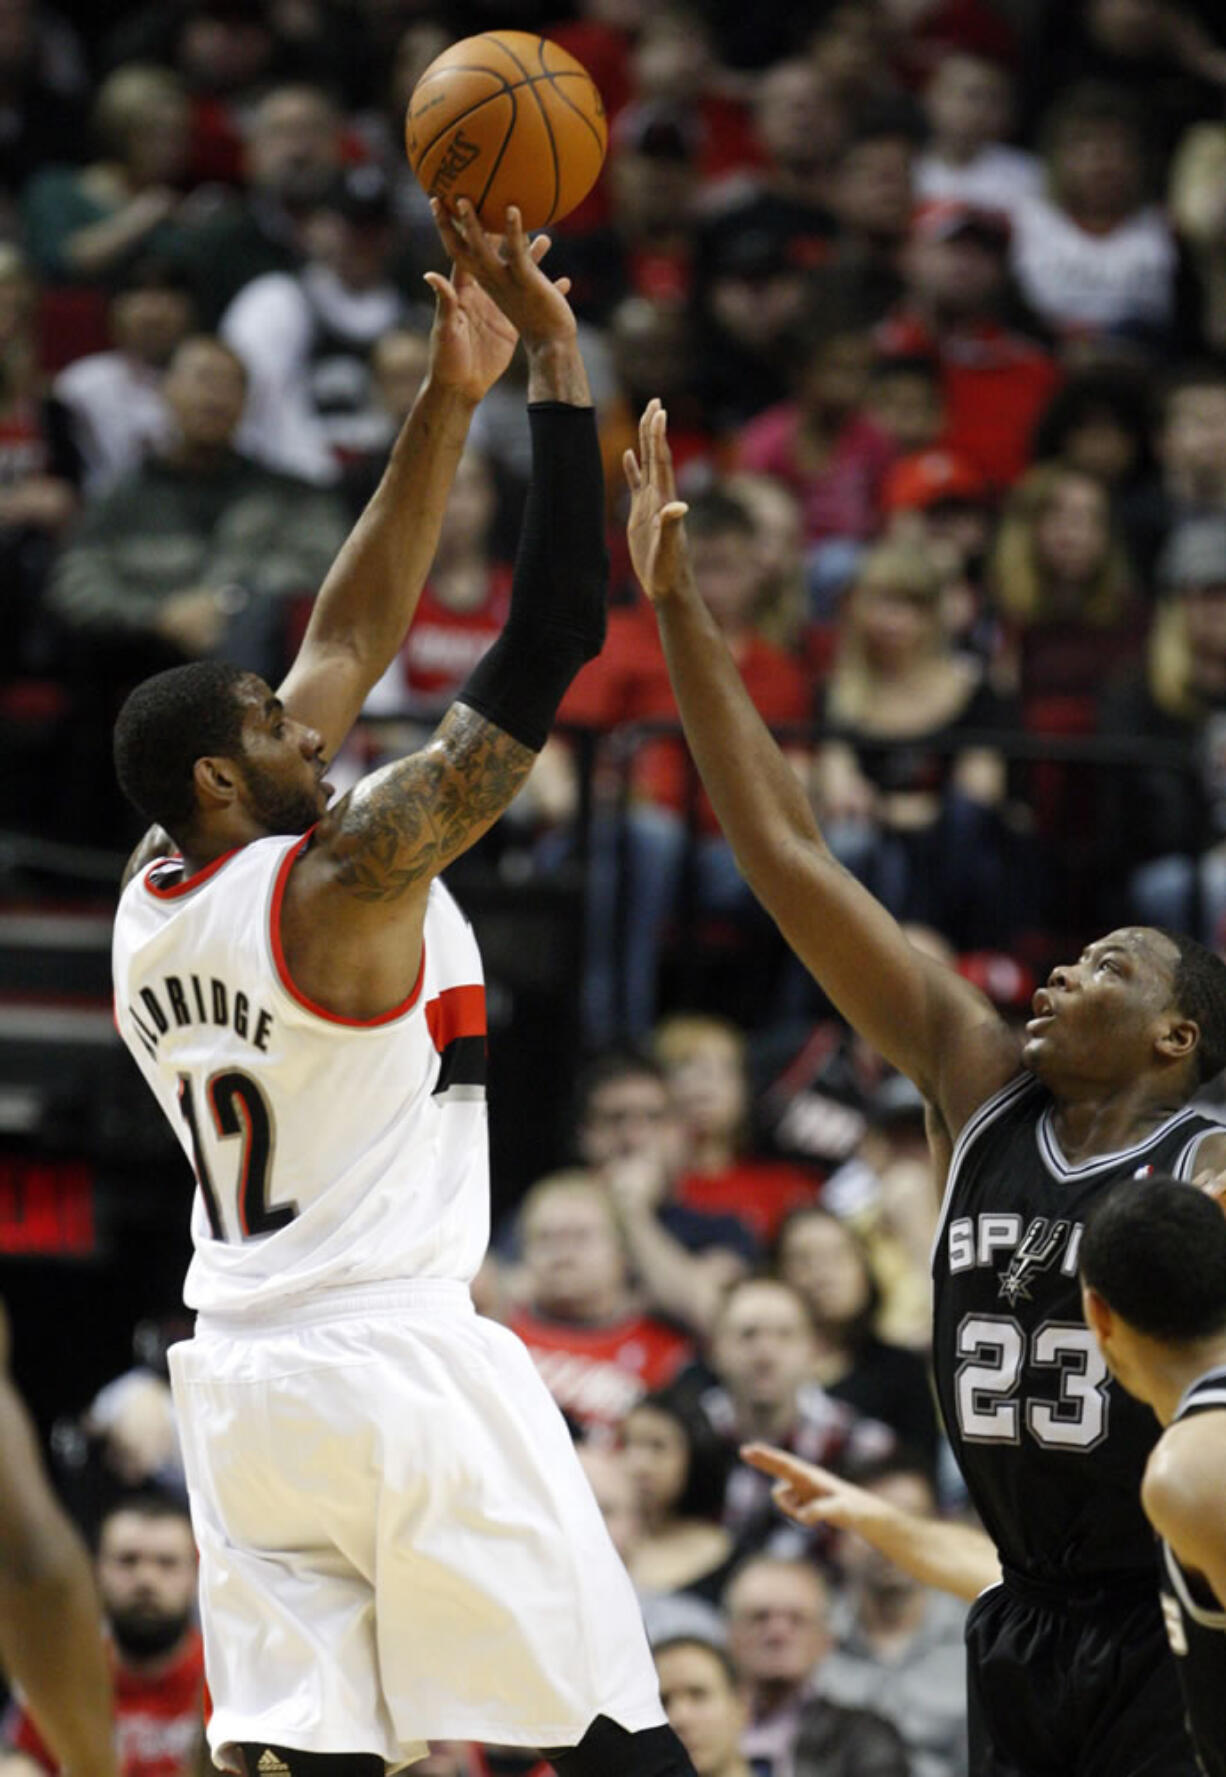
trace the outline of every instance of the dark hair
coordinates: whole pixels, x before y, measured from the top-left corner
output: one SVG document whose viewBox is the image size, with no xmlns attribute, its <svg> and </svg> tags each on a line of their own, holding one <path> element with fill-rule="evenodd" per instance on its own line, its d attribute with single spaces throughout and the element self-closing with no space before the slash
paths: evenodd
<svg viewBox="0 0 1226 1777">
<path fill-rule="evenodd" d="M 1155 928 L 1177 948 L 1179 955 L 1172 982 L 1172 1004 L 1199 1025 L 1200 1036 L 1195 1055 L 1198 1084 L 1203 1084 L 1217 1075 L 1226 1065 L 1226 961 L 1191 936 L 1164 928 Z"/>
<path fill-rule="evenodd" d="M 119 286 L 119 294 L 141 290 L 166 290 L 189 296 L 193 294 L 193 285 L 185 268 L 168 257 L 148 252 L 135 260 L 124 275 Z"/>
<path fill-rule="evenodd" d="M 894 376 L 916 377 L 938 386 L 942 384 L 942 372 L 940 364 L 935 355 L 927 353 L 894 353 L 886 351 L 876 355 L 870 369 L 870 382 L 875 384 Z"/>
<path fill-rule="evenodd" d="M 109 1499 L 98 1518 L 93 1541 L 96 1550 L 100 1546 L 104 1529 L 112 1519 L 122 1514 L 132 1514 L 150 1521 L 171 1518 L 181 1520 L 191 1529 L 190 1513 L 186 1501 L 172 1493 L 146 1487 L 127 1493 L 120 1493 Z"/>
<path fill-rule="evenodd" d="M 756 528 L 751 514 L 741 502 L 718 487 L 714 487 L 698 494 L 690 500 L 686 521 L 687 531 L 691 537 L 708 538 L 733 534 L 752 539 L 756 536 Z"/>
<path fill-rule="evenodd" d="M 664 1389 L 646 1395 L 636 1402 L 625 1417 L 644 1409 L 669 1417 L 681 1430 L 688 1448 L 688 1466 L 682 1489 L 673 1509 L 679 1517 L 715 1519 L 719 1516 L 725 1503 L 726 1485 L 734 1460 L 728 1441 L 719 1434 L 697 1402 L 673 1389 Z"/>
<path fill-rule="evenodd" d="M 1069 434 L 1104 413 L 1136 441 L 1138 474 L 1144 472 L 1152 464 L 1151 436 L 1155 417 L 1153 392 L 1149 379 L 1125 366 L 1107 368 L 1095 367 L 1073 376 L 1058 390 L 1041 415 L 1033 435 L 1032 458 L 1037 462 L 1063 457 Z"/>
<path fill-rule="evenodd" d="M 1174 398 L 1188 390 L 1202 388 L 1226 389 L 1226 364 L 1211 360 L 1202 360 L 1192 363 L 1185 363 L 1164 380 L 1162 387 L 1162 399 L 1164 411 L 1169 412 L 1170 405 Z"/>
<path fill-rule="evenodd" d="M 1217 1200 L 1193 1186 L 1161 1174 L 1121 1181 L 1105 1194 L 1089 1215 L 1079 1253 L 1081 1276 L 1136 1331 L 1162 1341 L 1191 1342 L 1226 1330 L 1226 1216 Z"/>
<path fill-rule="evenodd" d="M 851 1456 L 839 1467 L 838 1472 L 847 1480 L 859 1486 L 867 1488 L 896 1477 L 918 1478 L 922 1480 L 932 1495 L 935 1507 L 937 1499 L 937 1486 L 933 1462 L 913 1446 L 899 1445 L 887 1451 L 859 1457 Z"/>
<path fill-rule="evenodd" d="M 199 758 L 212 754 L 241 758 L 243 713 L 236 689 L 250 674 L 226 661 L 203 660 L 168 669 L 142 682 L 127 696 L 114 726 L 113 747 L 115 770 L 123 792 L 147 821 L 161 825 L 173 837 L 180 840 L 196 814 L 193 769 Z"/>
<path fill-rule="evenodd" d="M 1048 156 L 1070 129 L 1089 124 L 1110 124 L 1132 132 L 1139 152 L 1144 153 L 1148 139 L 1148 126 L 1144 108 L 1130 90 L 1107 81 L 1088 79 L 1073 85 L 1060 94 L 1043 119 L 1040 134 L 1043 154 Z"/>
<path fill-rule="evenodd" d="M 643 1051 L 630 1047 L 616 1047 L 597 1053 L 580 1072 L 574 1086 L 574 1121 L 580 1125 L 587 1115 L 592 1098 L 606 1086 L 623 1080 L 647 1077 L 666 1087 L 664 1071 L 654 1058 Z"/>
<path fill-rule="evenodd" d="M 699 1635 L 689 1634 L 671 1635 L 652 1646 L 653 1658 L 658 1661 L 661 1656 L 677 1649 L 695 1648 L 710 1655 L 723 1671 L 730 1689 L 736 1691 L 739 1686 L 739 1680 L 731 1658 L 725 1648 L 718 1643 Z"/>
</svg>

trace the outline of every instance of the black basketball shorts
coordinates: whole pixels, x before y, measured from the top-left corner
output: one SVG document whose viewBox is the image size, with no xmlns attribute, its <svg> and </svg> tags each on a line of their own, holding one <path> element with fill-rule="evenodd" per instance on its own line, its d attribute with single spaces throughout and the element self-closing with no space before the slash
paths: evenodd
<svg viewBox="0 0 1226 1777">
<path fill-rule="evenodd" d="M 1176 1669 L 1163 1626 L 1156 1576 L 1152 1595 L 1132 1591 L 1111 1604 L 1052 1603 L 1004 1584 L 992 1587 L 975 1601 L 967 1618 L 969 1777 L 1197 1777 L 1199 1769 L 1187 1731 Z"/>
</svg>

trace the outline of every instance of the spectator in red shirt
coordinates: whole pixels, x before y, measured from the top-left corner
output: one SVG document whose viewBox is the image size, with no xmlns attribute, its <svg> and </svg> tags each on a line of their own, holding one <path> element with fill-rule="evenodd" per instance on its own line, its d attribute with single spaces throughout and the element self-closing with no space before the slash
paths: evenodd
<svg viewBox="0 0 1226 1777">
<path fill-rule="evenodd" d="M 596 1175 L 577 1170 L 553 1174 L 537 1182 L 524 1198 L 519 1217 L 524 1299 L 511 1313 L 508 1322 L 527 1347 L 559 1406 L 579 1431 L 608 1440 L 641 1396 L 670 1382 L 694 1353 L 685 1334 L 646 1311 L 632 1289 L 626 1251 L 609 1197 Z"/>
<path fill-rule="evenodd" d="M 658 965 L 667 927 L 677 908 L 692 827 L 696 903 L 699 910 L 754 921 L 754 904 L 706 798 L 700 791 L 684 742 L 668 736 L 638 746 L 628 767 L 630 801 L 621 818 L 609 810 L 594 822 L 589 890 L 588 942 L 583 993 L 586 1031 L 594 1047 L 618 1037 L 643 1038 L 654 1024 Z M 732 650 L 756 706 L 767 722 L 779 726 L 805 723 L 813 701 L 806 677 L 794 660 L 757 633 L 764 580 L 752 520 L 742 506 L 717 490 L 691 503 L 688 525 L 695 582 Z M 678 713 L 653 617 L 642 604 L 611 616 L 603 654 L 580 674 L 562 707 L 559 720 L 608 732 L 621 724 L 678 722 Z"/>
<path fill-rule="evenodd" d="M 103 1613 L 113 1646 L 118 1757 L 123 1777 L 185 1777 L 197 1767 L 203 1735 L 204 1677 L 202 1638 L 194 1620 L 197 1575 L 195 1546 L 187 1510 L 176 1501 L 156 1494 L 136 1494 L 114 1506 L 101 1521 L 95 1568 Z M 4 1742 L 11 1755 L 7 1777 L 38 1777 L 59 1767 L 28 1713 L 17 1703 L 5 1725 Z"/>
<path fill-rule="evenodd" d="M 946 420 L 939 444 L 972 460 L 984 475 L 1003 487 L 1012 483 L 1027 465 L 1033 428 L 1061 378 L 1056 364 L 1040 346 L 1003 326 L 997 312 L 1005 292 L 1008 272 L 1009 224 L 999 213 L 977 209 L 957 199 L 924 204 L 916 213 L 905 258 L 908 294 L 877 330 L 882 353 L 935 354 L 941 364 Z"/>
<path fill-rule="evenodd" d="M 681 1014 L 664 1020 L 655 1033 L 653 1046 L 687 1130 L 690 1163 L 673 1190 L 676 1201 L 707 1212 L 736 1214 L 750 1225 L 765 1245 L 770 1243 L 784 1217 L 816 1200 L 818 1179 L 790 1163 L 755 1159 L 745 1153 L 751 1115 L 746 1038 L 732 1022 L 711 1015 Z"/>
</svg>

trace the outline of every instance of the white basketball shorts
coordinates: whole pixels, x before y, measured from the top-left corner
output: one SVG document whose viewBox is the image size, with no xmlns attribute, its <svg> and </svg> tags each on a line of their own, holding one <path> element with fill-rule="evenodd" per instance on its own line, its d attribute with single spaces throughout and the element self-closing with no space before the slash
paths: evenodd
<svg viewBox="0 0 1226 1777">
<path fill-rule="evenodd" d="M 272 1320 L 200 1316 L 194 1338 L 171 1349 L 170 1363 L 201 1565 L 201 1613 L 213 1713 L 208 1732 L 215 1763 L 226 1766 L 228 1745 L 254 1741 L 318 1752 L 375 1752 L 394 1768 L 424 1756 L 427 1740 L 465 1740 L 534 1747 L 574 1745 L 600 1713 L 632 1731 L 664 1723 L 655 1673 L 633 1588 L 610 1540 L 562 1419 L 521 1342 L 508 1329 L 476 1315 L 466 1289 L 452 1282 L 422 1282 L 330 1292 Z"/>
</svg>

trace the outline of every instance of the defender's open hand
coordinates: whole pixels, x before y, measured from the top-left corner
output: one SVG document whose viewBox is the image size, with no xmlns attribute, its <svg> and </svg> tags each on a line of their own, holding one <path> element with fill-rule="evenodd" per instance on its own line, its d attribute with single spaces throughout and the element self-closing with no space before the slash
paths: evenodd
<svg viewBox="0 0 1226 1777">
<path fill-rule="evenodd" d="M 642 415 L 639 428 L 640 454 L 627 450 L 622 461 L 632 497 L 627 532 L 633 568 L 650 600 L 657 602 L 678 590 L 690 573 L 683 519 L 689 508 L 676 498 L 675 478 L 667 436 L 667 415 L 659 399 L 652 399 Z"/>
</svg>

